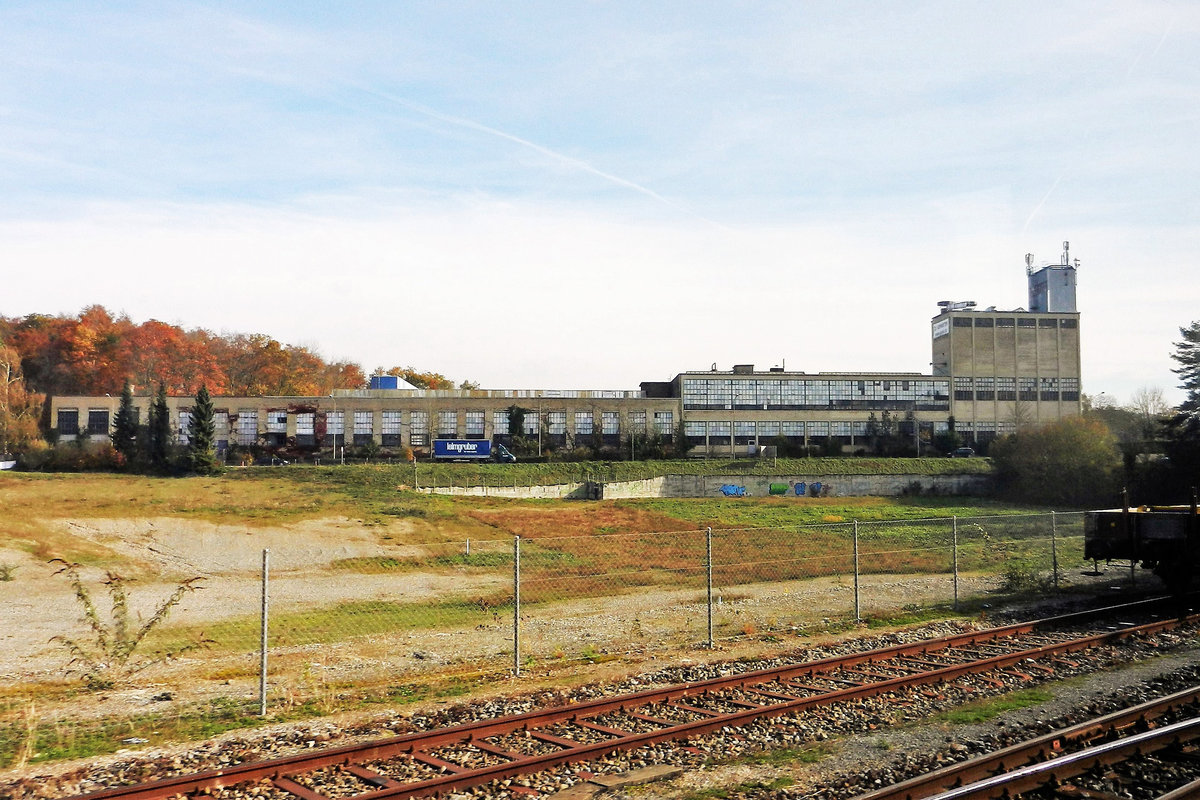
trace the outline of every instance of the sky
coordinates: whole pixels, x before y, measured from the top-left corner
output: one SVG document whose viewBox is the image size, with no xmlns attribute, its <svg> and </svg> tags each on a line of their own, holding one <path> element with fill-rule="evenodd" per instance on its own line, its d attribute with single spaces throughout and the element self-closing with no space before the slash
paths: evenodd
<svg viewBox="0 0 1200 800">
<path fill-rule="evenodd" d="M 1084 392 L 1125 403 L 1140 387 L 1161 388 L 1170 403 L 1182 400 L 1170 355 L 1181 328 L 1200 316 L 1200 4 L 1188 2 L 599 2 L 99 3 L 0 2 L 0 315 L 75 314 L 86 306 L 221 333 L 261 333 L 372 369 L 409 365 L 493 388 L 630 389 L 689 370 L 748 363 L 797 371 L 930 371 L 930 320 L 942 299 L 1009 309 L 1028 306 L 1024 258 L 1058 264 L 1066 240 L 1077 259 Z"/>
</svg>

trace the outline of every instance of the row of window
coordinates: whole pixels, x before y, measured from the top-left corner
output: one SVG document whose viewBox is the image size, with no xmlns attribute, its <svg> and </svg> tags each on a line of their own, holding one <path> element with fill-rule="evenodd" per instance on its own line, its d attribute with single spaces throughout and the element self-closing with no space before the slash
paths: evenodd
<svg viewBox="0 0 1200 800">
<path fill-rule="evenodd" d="M 954 327 L 997 328 L 1011 328 L 1015 327 L 1024 328 L 1049 328 L 1078 329 L 1078 320 L 1074 318 L 1047 318 L 1041 317 L 1036 319 L 1029 317 L 1016 318 L 1002 317 L 984 317 L 954 317 L 953 322 Z"/>
<path fill-rule="evenodd" d="M 844 408 L 905 408 L 917 410 L 944 410 L 948 408 L 949 384 L 948 380 L 908 379 L 855 380 L 691 378 L 682 381 L 682 397 L 685 409 L 780 410 Z"/>
<path fill-rule="evenodd" d="M 684 435 L 693 440 L 734 438 L 739 444 L 756 440 L 768 440 L 781 436 L 794 440 L 830 436 L 850 436 L 863 437 L 868 435 L 870 422 L 863 420 L 849 421 L 688 421 L 684 423 Z M 911 422 L 903 422 L 907 426 L 911 432 Z"/>
<path fill-rule="evenodd" d="M 993 377 L 989 376 L 973 377 L 955 376 L 954 381 L 954 397 L 956 401 L 992 401 L 1058 401 L 1074 402 L 1079 400 L 1080 383 L 1078 378 L 1070 377 L 1059 378 L 1053 377 Z"/>
<path fill-rule="evenodd" d="M 273 409 L 264 412 L 263 430 L 268 440 L 281 445 L 287 434 L 289 417 L 293 415 L 296 443 L 303 446 L 314 446 L 320 433 L 326 441 L 344 442 L 347 431 L 347 411 L 329 411 L 322 414 Z M 383 410 L 380 415 L 379 435 L 384 446 L 401 446 L 406 425 L 411 446 L 428 446 L 430 430 L 430 414 L 426 411 Z M 254 444 L 259 436 L 259 409 L 242 407 L 233 415 L 226 408 L 214 411 L 214 426 L 217 440 L 227 442 L 231 435 L 238 444 Z M 458 412 L 453 410 L 437 411 L 435 432 L 437 438 L 485 439 L 485 411 L 467 411 L 463 414 L 464 424 L 460 432 Z M 599 421 L 591 410 L 570 412 L 574 435 L 615 437 L 621 434 L 620 412 L 600 411 Z M 363 444 L 374 439 L 376 414 L 369 410 L 356 410 L 349 421 L 355 444 Z M 80 409 L 58 409 L 57 428 L 61 436 L 79 436 Z M 87 435 L 107 435 L 109 431 L 109 410 L 89 409 L 87 413 Z M 544 414 L 544 431 L 551 435 L 566 435 L 569 411 L 551 411 Z M 672 411 L 655 411 L 653 418 L 654 431 L 669 437 L 673 433 L 674 415 Z M 628 413 L 628 427 L 631 433 L 645 434 L 648 426 L 648 411 L 636 410 Z M 493 411 L 492 416 L 492 435 L 505 436 L 511 435 L 508 411 Z M 187 443 L 190 429 L 190 410 L 180 409 L 175 430 L 179 443 Z M 539 433 L 539 417 L 534 413 L 523 416 L 521 435 L 535 438 Z M 232 416 L 234 429 L 229 428 Z"/>
</svg>

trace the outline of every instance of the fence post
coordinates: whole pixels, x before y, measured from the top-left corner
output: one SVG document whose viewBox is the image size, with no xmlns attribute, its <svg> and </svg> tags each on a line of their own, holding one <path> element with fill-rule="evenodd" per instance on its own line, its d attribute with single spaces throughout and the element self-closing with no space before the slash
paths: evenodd
<svg viewBox="0 0 1200 800">
<path fill-rule="evenodd" d="M 854 600 L 855 622 L 861 622 L 860 591 L 859 580 L 860 570 L 859 557 L 860 553 L 859 548 L 859 521 L 855 518 L 853 530 L 853 554 L 854 576 Z"/>
<path fill-rule="evenodd" d="M 471 550 L 470 537 L 466 538 L 465 552 L 465 556 L 469 559 Z"/>
<path fill-rule="evenodd" d="M 713 630 L 713 585 L 712 576 L 713 572 L 712 567 L 712 527 L 706 528 L 706 562 L 707 584 L 707 645 L 709 649 L 713 649 L 714 645 Z"/>
<path fill-rule="evenodd" d="M 519 641 L 520 623 L 520 537 L 515 535 L 513 549 L 514 558 L 513 577 L 514 617 L 513 648 L 513 668 L 514 676 L 520 677 L 520 646 Z"/>
<path fill-rule="evenodd" d="M 959 582 L 958 559 L 958 542 L 957 517 L 955 514 L 952 518 L 953 556 L 953 611 L 959 612 Z"/>
<path fill-rule="evenodd" d="M 1059 574 L 1057 553 L 1056 520 L 1055 512 L 1051 510 L 1051 532 L 1052 554 L 1053 584 L 1055 592 L 1059 592 Z"/>
<path fill-rule="evenodd" d="M 268 586 L 269 564 L 269 549 L 263 549 L 262 554 L 261 585 L 260 651 L 260 674 L 259 679 L 260 707 L 259 712 L 261 717 L 267 714 L 267 657 L 268 635 Z"/>
</svg>

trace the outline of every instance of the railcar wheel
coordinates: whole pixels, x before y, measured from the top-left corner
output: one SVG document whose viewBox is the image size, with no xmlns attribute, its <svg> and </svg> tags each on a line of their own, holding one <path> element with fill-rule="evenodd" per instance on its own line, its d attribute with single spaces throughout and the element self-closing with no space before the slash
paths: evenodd
<svg viewBox="0 0 1200 800">
<path fill-rule="evenodd" d="M 1164 583 L 1170 592 L 1174 594 L 1182 594 L 1186 592 L 1191 581 L 1191 572 L 1187 564 L 1159 562 L 1154 568 L 1154 572 Z"/>
</svg>

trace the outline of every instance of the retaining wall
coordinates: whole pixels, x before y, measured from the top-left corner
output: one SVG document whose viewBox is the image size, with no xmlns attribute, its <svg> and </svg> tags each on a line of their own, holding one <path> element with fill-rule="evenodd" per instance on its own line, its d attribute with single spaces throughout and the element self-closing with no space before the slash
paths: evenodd
<svg viewBox="0 0 1200 800">
<path fill-rule="evenodd" d="M 787 485 L 786 496 L 796 499 L 795 488 L 797 483 L 805 483 L 806 496 L 810 496 L 813 483 L 820 483 L 824 494 L 831 496 L 897 496 L 917 490 L 924 494 L 959 495 L 983 495 L 991 489 L 991 476 L 974 474 L 958 475 L 788 475 L 766 476 L 701 476 L 676 474 L 635 481 L 607 482 L 603 484 L 603 498 L 608 499 L 675 497 L 703 497 L 720 496 L 723 484 L 743 487 L 750 496 L 768 496 L 771 484 Z M 428 488 L 419 490 L 430 493 L 477 496 L 560 499 L 587 499 L 592 484 L 578 482 L 574 483 L 540 486 L 493 487 L 484 486 Z"/>
</svg>

